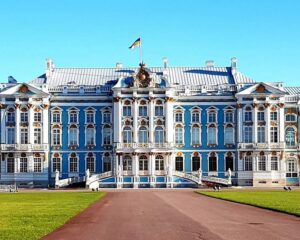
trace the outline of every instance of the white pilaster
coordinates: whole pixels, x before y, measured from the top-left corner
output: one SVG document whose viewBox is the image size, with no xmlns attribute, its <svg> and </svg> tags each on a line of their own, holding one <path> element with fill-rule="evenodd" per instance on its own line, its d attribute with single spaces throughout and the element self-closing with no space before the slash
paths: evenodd
<svg viewBox="0 0 300 240">
<path fill-rule="evenodd" d="M 134 188 L 138 188 L 139 180 L 139 159 L 137 154 L 133 155 L 133 171 L 134 179 L 133 186 Z"/>
<path fill-rule="evenodd" d="M 174 122 L 173 111 L 173 103 L 171 98 L 167 98 L 166 100 L 165 107 L 166 112 L 165 110 L 166 128 L 166 142 L 168 143 L 172 143 L 173 141 Z"/>
<path fill-rule="evenodd" d="M 270 137 L 270 107 L 268 106 L 266 106 L 265 113 L 266 129 L 265 127 L 266 135 L 266 142 L 269 146 L 271 140 Z"/>
<path fill-rule="evenodd" d="M 280 107 L 279 110 L 279 142 L 281 143 L 285 142 L 285 136 L 284 121 L 285 123 L 284 114 L 284 107 Z"/>
<path fill-rule="evenodd" d="M 42 110 L 42 143 L 47 144 L 48 144 L 49 140 L 49 131 L 48 127 L 49 121 L 48 114 L 49 110 L 48 112 L 48 106 L 46 107 Z"/>
<path fill-rule="evenodd" d="M 240 143 L 243 141 L 242 135 L 243 129 L 242 130 L 243 126 L 243 121 L 242 110 L 243 112 L 242 106 L 237 106 L 239 107 L 238 109 L 237 124 L 238 129 L 237 138 L 237 142 Z"/>
<path fill-rule="evenodd" d="M 153 143 L 154 141 L 154 104 L 153 99 L 150 98 L 149 101 L 149 143 Z"/>
<path fill-rule="evenodd" d="M 33 107 L 30 107 L 28 113 L 28 137 L 29 135 L 28 142 L 30 144 L 34 144 L 34 130 L 33 126 L 34 118 L 34 114 Z"/>
<path fill-rule="evenodd" d="M 138 106 L 137 99 L 134 99 L 133 104 L 133 142 L 136 143 L 138 142 Z"/>
<path fill-rule="evenodd" d="M 156 181 L 155 176 L 155 156 L 154 154 L 150 154 L 149 158 L 150 162 L 150 167 L 149 165 L 150 173 L 150 187 L 155 187 L 155 181 L 156 183 L 155 179 Z"/>
<path fill-rule="evenodd" d="M 16 107 L 15 116 L 15 124 L 16 122 L 15 129 L 15 142 L 16 144 L 20 144 L 20 108 L 18 107 Z"/>
<path fill-rule="evenodd" d="M 254 114 L 253 119 L 253 142 L 256 143 L 257 143 L 257 106 L 254 106 L 253 111 L 254 112 L 253 116 Z"/>
<path fill-rule="evenodd" d="M 121 103 L 119 97 L 115 97 L 114 100 L 114 116 L 113 120 L 114 132 L 114 142 L 116 143 L 120 143 L 122 139 L 122 127 L 121 129 L 122 110 L 121 112 L 122 108 Z"/>
</svg>

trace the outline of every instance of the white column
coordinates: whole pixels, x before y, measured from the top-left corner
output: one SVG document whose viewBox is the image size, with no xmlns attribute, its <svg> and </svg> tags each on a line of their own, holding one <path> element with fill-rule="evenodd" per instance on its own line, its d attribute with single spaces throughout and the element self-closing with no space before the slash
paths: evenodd
<svg viewBox="0 0 300 240">
<path fill-rule="evenodd" d="M 5 140 L 6 132 L 6 122 L 5 113 L 5 109 L 1 109 L 1 143 L 4 144 L 6 143 L 6 138 Z"/>
<path fill-rule="evenodd" d="M 134 99 L 133 104 L 133 142 L 136 143 L 138 142 L 138 108 L 137 99 Z"/>
<path fill-rule="evenodd" d="M 33 155 L 27 155 L 28 167 L 28 172 L 33 172 L 34 170 Z"/>
<path fill-rule="evenodd" d="M 154 104 L 153 99 L 150 98 L 149 101 L 149 143 L 153 143 L 154 141 Z"/>
<path fill-rule="evenodd" d="M 15 142 L 16 144 L 20 144 L 20 111 L 19 107 L 16 107 L 15 116 L 15 124 L 16 122 L 15 129 Z"/>
<path fill-rule="evenodd" d="M 285 141 L 285 136 L 284 121 L 285 123 L 284 114 L 284 106 L 283 106 L 279 108 L 279 141 L 280 143 L 284 143 Z"/>
<path fill-rule="evenodd" d="M 122 139 L 122 129 L 121 124 L 122 108 L 121 103 L 119 97 L 114 97 L 114 118 L 113 122 L 114 138 L 114 142 L 116 143 L 120 143 Z"/>
<path fill-rule="evenodd" d="M 139 180 L 139 159 L 137 154 L 133 155 L 133 171 L 134 179 L 133 186 L 134 188 L 138 188 Z"/>
<path fill-rule="evenodd" d="M 165 108 L 165 115 L 166 123 L 165 121 L 166 127 L 166 142 L 168 143 L 172 143 L 173 141 L 174 124 L 173 109 L 173 103 L 171 98 L 167 98 L 169 99 L 166 99 Z"/>
<path fill-rule="evenodd" d="M 266 106 L 265 113 L 266 129 L 265 127 L 266 135 L 266 142 L 269 146 L 271 140 L 270 137 L 270 107 L 268 106 Z"/>
<path fill-rule="evenodd" d="M 34 130 L 33 126 L 34 118 L 34 114 L 33 107 L 30 107 L 28 113 L 28 137 L 29 135 L 28 143 L 30 144 L 34 144 Z"/>
<path fill-rule="evenodd" d="M 243 142 L 242 134 L 243 132 L 243 119 L 242 110 L 243 112 L 242 106 L 238 106 L 238 110 L 237 123 L 237 131 L 238 129 L 237 138 L 237 142 L 239 143 Z"/>
<path fill-rule="evenodd" d="M 150 154 L 149 156 L 150 166 L 149 165 L 150 173 L 150 187 L 155 187 L 155 181 L 156 183 L 155 179 L 156 181 L 155 176 L 155 156 L 154 154 Z"/>
<path fill-rule="evenodd" d="M 254 106 L 253 111 L 254 109 L 253 124 L 253 142 L 256 143 L 257 143 L 257 106 Z"/>
</svg>

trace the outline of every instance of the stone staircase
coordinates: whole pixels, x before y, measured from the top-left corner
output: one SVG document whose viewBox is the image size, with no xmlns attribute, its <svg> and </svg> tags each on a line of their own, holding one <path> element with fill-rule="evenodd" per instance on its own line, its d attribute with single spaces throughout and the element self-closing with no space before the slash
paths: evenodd
<svg viewBox="0 0 300 240">
<path fill-rule="evenodd" d="M 86 177 L 84 176 L 82 177 L 73 177 L 64 179 L 56 180 L 55 183 L 55 188 L 59 188 L 66 187 L 70 185 L 75 183 L 84 182 L 86 181 Z"/>
<path fill-rule="evenodd" d="M 94 174 L 87 178 L 86 183 L 86 188 L 93 189 L 98 189 L 99 187 L 99 181 L 113 176 L 113 172 L 111 171 L 107 171 L 109 172 L 106 172 L 98 174 Z"/>
</svg>

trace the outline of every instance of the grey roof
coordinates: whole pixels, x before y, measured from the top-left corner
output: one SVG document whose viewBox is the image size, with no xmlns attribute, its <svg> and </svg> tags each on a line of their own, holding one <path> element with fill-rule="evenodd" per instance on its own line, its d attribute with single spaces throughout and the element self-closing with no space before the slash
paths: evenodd
<svg viewBox="0 0 300 240">
<path fill-rule="evenodd" d="M 188 85 L 215 85 L 228 84 L 249 83 L 253 83 L 255 82 L 251 79 L 238 72 L 233 77 L 230 67 L 169 67 L 165 68 L 161 67 L 149 67 L 148 69 L 156 75 L 155 78 L 165 76 L 171 84 Z M 122 77 L 128 77 L 138 71 L 138 68 L 55 68 L 47 80 L 44 75 L 30 82 L 33 84 L 39 84 L 47 83 L 51 87 L 70 84 L 83 85 L 103 85 L 112 83 Z"/>
<path fill-rule="evenodd" d="M 290 95 L 300 95 L 300 87 L 284 87 L 284 90 Z"/>
</svg>

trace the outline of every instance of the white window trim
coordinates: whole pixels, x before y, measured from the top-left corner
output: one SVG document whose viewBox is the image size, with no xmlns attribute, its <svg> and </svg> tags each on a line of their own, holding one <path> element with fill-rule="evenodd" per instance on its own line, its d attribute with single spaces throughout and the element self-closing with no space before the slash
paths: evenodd
<svg viewBox="0 0 300 240">
<path fill-rule="evenodd" d="M 194 123 L 190 125 L 190 146 L 197 145 L 203 146 L 202 145 L 202 126 L 203 125 Z M 199 129 L 199 144 L 193 144 L 192 141 L 192 133 L 193 125 L 198 125 Z"/>
<path fill-rule="evenodd" d="M 200 168 L 202 171 L 202 156 L 199 152 L 195 151 L 196 152 L 192 152 L 192 154 L 190 156 L 190 160 L 191 172 L 198 172 L 199 169 L 195 171 L 193 171 L 193 158 L 195 153 L 198 153 L 199 156 L 198 156 L 200 159 Z"/>
<path fill-rule="evenodd" d="M 235 109 L 231 107 L 226 107 L 228 108 L 224 109 L 223 118 L 224 116 L 224 123 L 226 124 L 230 123 L 234 124 L 235 122 L 235 115 L 236 117 L 235 113 Z M 227 122 L 226 119 L 226 113 L 228 112 L 232 113 L 232 122 Z"/>
<path fill-rule="evenodd" d="M 77 132 L 76 140 L 77 142 L 77 146 L 81 145 L 80 144 L 79 139 L 79 128 L 80 127 L 76 126 Z M 70 143 L 70 130 L 71 128 L 69 127 L 73 125 L 70 125 L 68 128 L 68 147 L 71 146 Z"/>
<path fill-rule="evenodd" d="M 226 168 L 226 157 L 229 152 L 231 153 L 232 154 L 233 162 L 233 169 L 231 169 L 232 172 L 236 171 L 235 157 L 235 153 L 231 151 L 229 151 L 227 152 L 224 153 L 224 168 L 225 176 L 228 170 Z"/>
<path fill-rule="evenodd" d="M 228 127 L 224 126 L 224 145 L 231 144 L 235 145 L 236 143 L 236 142 L 235 139 L 236 141 L 235 136 L 235 130 L 234 126 L 230 127 Z M 225 140 L 225 132 L 226 128 L 231 128 L 233 132 L 233 142 L 231 143 L 226 143 Z"/>
<path fill-rule="evenodd" d="M 218 125 L 213 123 L 210 123 L 215 125 L 216 133 L 216 144 L 214 145 L 218 146 L 219 145 L 218 132 Z M 208 147 L 209 144 L 208 141 L 208 131 L 210 127 L 208 126 L 211 124 L 208 124 L 207 129 L 207 133 L 206 131 L 207 137 L 207 143 L 206 141 Z"/>
<path fill-rule="evenodd" d="M 94 167 L 94 171 L 92 173 L 96 172 L 96 157 L 94 153 L 92 151 L 92 154 L 92 156 L 88 156 L 88 154 L 91 153 L 91 152 L 88 152 L 87 154 L 86 152 L 85 159 L 85 170 L 89 169 L 87 167 L 87 159 L 91 157 L 95 158 L 94 159 L 94 165 L 93 163 Z"/>
<path fill-rule="evenodd" d="M 68 174 L 75 174 L 79 173 L 79 157 L 77 153 L 74 154 L 76 154 L 77 162 L 77 171 L 73 172 L 70 172 L 70 162 L 71 154 L 74 153 L 74 152 L 70 153 L 68 155 Z"/>
<path fill-rule="evenodd" d="M 54 152 L 51 156 L 51 165 L 52 173 L 56 173 L 55 172 L 56 169 L 53 169 L 53 158 L 55 158 L 54 155 L 56 152 Z M 61 154 L 58 155 L 60 156 L 56 158 L 60 158 L 60 168 L 59 171 L 61 175 L 62 169 L 62 158 Z"/>
<path fill-rule="evenodd" d="M 85 138 L 84 136 L 85 140 L 85 146 L 89 146 L 87 144 L 87 132 L 88 126 L 89 125 L 85 126 L 85 130 L 84 132 Z M 93 130 L 94 128 L 94 142 L 93 146 L 96 146 L 96 127 L 94 126 Z"/>
<path fill-rule="evenodd" d="M 102 135 L 101 133 L 102 137 L 102 146 L 106 146 L 114 144 L 113 143 L 112 138 L 113 140 L 113 130 L 111 125 L 110 124 L 106 124 L 102 126 Z M 109 126 L 110 132 L 111 133 L 110 136 L 110 144 L 104 144 L 104 130 L 106 126 Z"/>
<path fill-rule="evenodd" d="M 219 167 L 218 164 L 219 160 L 219 156 L 216 152 L 212 151 L 213 152 L 208 152 L 207 157 L 207 167 L 208 165 L 207 172 L 210 173 L 217 173 L 218 175 L 219 171 Z M 216 159 L 216 171 L 210 171 L 209 168 L 209 158 L 211 153 L 215 153 Z"/>
<path fill-rule="evenodd" d="M 52 127 L 51 130 L 51 146 L 62 146 L 62 129 L 60 128 L 56 128 L 58 127 L 54 128 Z M 60 135 L 59 133 L 60 137 L 60 144 L 58 145 L 54 145 L 53 140 L 54 133 L 53 135 L 53 133 L 54 129 L 59 129 L 60 131 Z"/>
<path fill-rule="evenodd" d="M 182 139 L 183 139 L 182 143 L 176 143 L 176 128 L 178 127 L 175 126 L 173 137 L 175 146 L 176 145 L 183 145 L 184 147 L 185 143 L 185 128 L 183 124 L 179 124 L 183 130 L 182 131 Z"/>
<path fill-rule="evenodd" d="M 175 106 L 173 110 L 173 117 L 174 123 L 175 125 L 179 123 L 182 123 L 184 126 L 185 120 L 185 109 L 183 107 L 179 106 Z M 176 116 L 175 118 L 176 113 L 178 113 L 179 111 L 182 115 L 182 122 L 177 122 L 176 120 Z"/>
<path fill-rule="evenodd" d="M 210 107 L 206 109 L 207 115 L 207 122 L 206 120 L 207 124 L 215 123 L 218 124 L 218 110 L 220 110 L 215 107 Z M 216 113 L 216 122 L 209 122 L 209 113 L 212 112 Z"/>
<path fill-rule="evenodd" d="M 174 158 L 174 163 L 172 164 L 174 164 L 173 168 L 175 171 L 179 171 L 177 170 L 176 169 L 176 157 L 182 157 L 183 159 L 183 168 L 182 172 L 185 172 L 185 154 L 182 154 L 182 156 L 178 156 L 176 152 L 176 154 Z"/>
<path fill-rule="evenodd" d="M 113 158 L 111 153 L 109 152 L 103 152 L 102 157 L 102 162 L 101 160 L 102 164 L 102 172 L 104 172 L 104 162 L 105 154 L 108 153 L 110 158 L 111 167 L 111 171 L 113 167 Z M 122 166 L 122 172 L 123 170 L 123 159 L 121 160 L 122 162 L 121 161 Z"/>
</svg>

